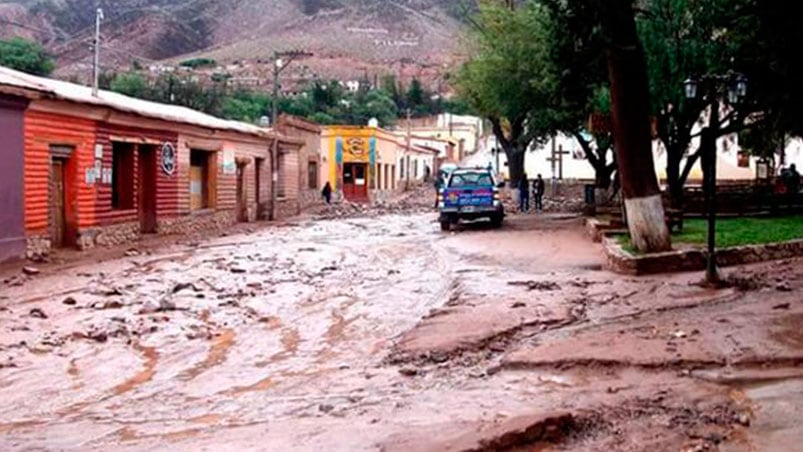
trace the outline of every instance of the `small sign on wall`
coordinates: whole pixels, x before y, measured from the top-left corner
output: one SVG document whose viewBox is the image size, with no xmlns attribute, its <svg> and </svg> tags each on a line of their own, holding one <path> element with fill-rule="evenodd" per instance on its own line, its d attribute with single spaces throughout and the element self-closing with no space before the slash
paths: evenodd
<svg viewBox="0 0 803 452">
<path fill-rule="evenodd" d="M 88 185 L 94 185 L 96 180 L 95 173 L 95 169 L 94 167 L 90 167 L 85 169 L 85 183 Z"/>
<path fill-rule="evenodd" d="M 223 155 L 223 174 L 235 174 L 237 169 L 233 150 L 224 150 Z"/>
<path fill-rule="evenodd" d="M 164 173 L 169 176 L 173 175 L 175 171 L 176 167 L 176 155 L 175 150 L 172 144 L 168 142 L 165 142 L 162 147 L 161 154 L 161 166 Z"/>
<path fill-rule="evenodd" d="M 94 150 L 94 155 L 95 159 L 102 160 L 104 151 L 104 148 L 102 144 L 96 144 Z"/>
</svg>

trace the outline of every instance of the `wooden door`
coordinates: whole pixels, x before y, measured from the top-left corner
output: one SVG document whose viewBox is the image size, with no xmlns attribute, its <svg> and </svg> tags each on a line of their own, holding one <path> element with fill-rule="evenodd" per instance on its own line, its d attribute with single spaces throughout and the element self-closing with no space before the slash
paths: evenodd
<svg viewBox="0 0 803 452">
<path fill-rule="evenodd" d="M 53 158 L 51 165 L 51 185 L 50 194 L 51 198 L 50 202 L 51 208 L 51 241 L 53 247 L 62 247 L 65 243 L 65 233 L 66 229 L 65 210 L 64 175 L 65 160 L 58 158 Z"/>
<path fill-rule="evenodd" d="M 239 222 L 248 222 L 247 205 L 247 191 L 245 181 L 245 165 L 238 163 L 236 173 L 236 202 L 237 218 Z"/>
<path fill-rule="evenodd" d="M 191 210 L 199 210 L 205 208 L 203 187 L 204 181 L 204 168 L 199 166 L 191 166 L 190 171 L 190 204 Z"/>
<path fill-rule="evenodd" d="M 157 181 L 156 168 L 157 164 L 156 159 L 156 153 L 153 146 L 139 146 L 138 167 L 139 216 L 142 233 L 155 233 L 157 228 L 156 201 L 156 187 Z"/>
<path fill-rule="evenodd" d="M 343 171 L 343 193 L 344 197 L 348 200 L 353 200 L 355 197 L 355 164 L 344 164 Z"/>
<path fill-rule="evenodd" d="M 364 200 L 368 198 L 368 176 L 367 165 L 361 164 L 359 165 L 354 165 L 355 181 L 355 197 L 360 200 Z"/>
</svg>

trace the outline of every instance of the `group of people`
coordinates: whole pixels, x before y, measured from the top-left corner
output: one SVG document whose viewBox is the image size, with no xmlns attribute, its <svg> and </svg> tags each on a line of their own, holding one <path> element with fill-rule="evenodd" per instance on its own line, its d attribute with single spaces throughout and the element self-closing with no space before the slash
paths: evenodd
<svg viewBox="0 0 803 452">
<path fill-rule="evenodd" d="M 543 211 L 543 198 L 545 191 L 545 182 L 540 174 L 531 182 L 525 172 L 519 181 L 518 187 L 519 193 L 519 208 L 521 212 L 528 212 L 530 208 L 530 195 L 532 191 L 534 199 L 534 209 L 538 211 Z"/>
</svg>

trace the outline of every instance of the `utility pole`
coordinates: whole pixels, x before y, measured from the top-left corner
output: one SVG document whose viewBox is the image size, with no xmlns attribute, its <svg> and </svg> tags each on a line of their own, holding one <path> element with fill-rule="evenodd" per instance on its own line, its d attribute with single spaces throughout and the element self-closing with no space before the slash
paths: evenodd
<svg viewBox="0 0 803 452">
<path fill-rule="evenodd" d="M 278 166 L 279 158 L 278 140 L 279 136 L 278 125 L 279 113 L 280 75 L 282 71 L 289 67 L 292 62 L 299 58 L 313 55 L 309 52 L 297 51 L 290 51 L 288 52 L 274 52 L 273 59 L 273 89 L 271 119 L 271 126 L 275 132 L 273 144 L 271 151 L 271 201 L 269 213 L 269 220 L 273 221 L 276 216 L 277 194 L 277 190 L 279 178 L 279 170 Z M 287 61 L 283 61 L 281 57 L 287 57 Z"/>
<path fill-rule="evenodd" d="M 103 10 L 101 8 L 97 8 L 96 13 L 95 27 L 94 46 L 93 73 L 93 82 L 92 95 L 96 97 L 98 96 L 99 86 L 100 60 L 100 26 L 101 22 L 104 18 Z"/>
</svg>

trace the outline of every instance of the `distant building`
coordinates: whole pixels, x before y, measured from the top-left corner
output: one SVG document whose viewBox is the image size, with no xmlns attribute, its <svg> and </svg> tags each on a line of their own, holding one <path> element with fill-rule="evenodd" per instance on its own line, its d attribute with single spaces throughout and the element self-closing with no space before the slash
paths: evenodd
<svg viewBox="0 0 803 452">
<path fill-rule="evenodd" d="M 438 150 L 408 143 L 396 133 L 384 129 L 365 126 L 326 126 L 322 128 L 321 141 L 321 182 L 329 181 L 337 194 L 350 201 L 369 202 L 383 200 L 393 193 L 413 184 L 419 183 L 434 170 Z"/>
</svg>

